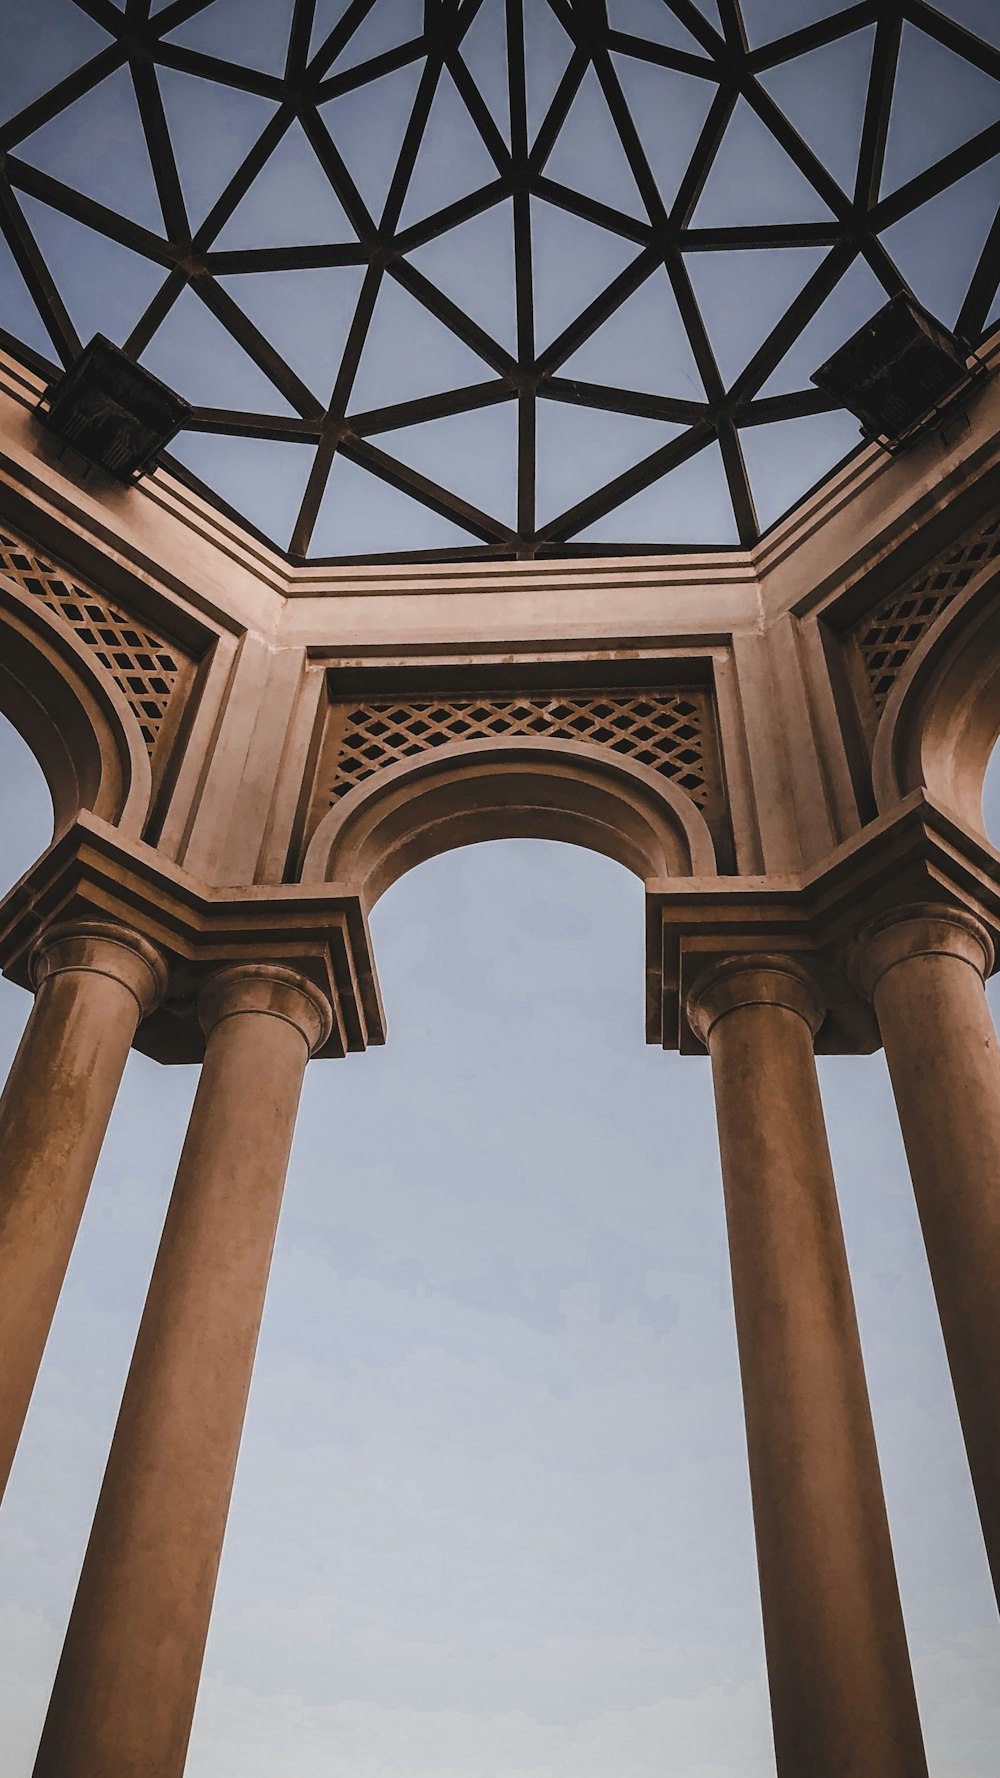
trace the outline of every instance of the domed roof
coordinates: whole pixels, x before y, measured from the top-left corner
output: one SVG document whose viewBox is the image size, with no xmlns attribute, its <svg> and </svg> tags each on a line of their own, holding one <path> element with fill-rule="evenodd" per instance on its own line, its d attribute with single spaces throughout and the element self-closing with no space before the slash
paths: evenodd
<svg viewBox="0 0 1000 1778">
<path fill-rule="evenodd" d="M 546 0 L 7 0 L 0 147 L 0 324 L 12 346 L 52 366 L 71 363 L 95 331 L 109 336 L 194 405 L 192 424 L 171 446 L 173 460 L 278 545 L 298 557 L 523 556 L 748 545 L 858 441 L 857 424 L 809 382 L 812 371 L 901 289 L 974 345 L 1000 314 L 1000 6 L 983 0 Z"/>
</svg>

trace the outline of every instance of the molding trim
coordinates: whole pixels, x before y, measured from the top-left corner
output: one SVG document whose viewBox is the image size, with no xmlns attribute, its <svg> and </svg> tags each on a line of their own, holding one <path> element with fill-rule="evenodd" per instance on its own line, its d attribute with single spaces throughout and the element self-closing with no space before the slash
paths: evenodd
<svg viewBox="0 0 1000 1778">
<path fill-rule="evenodd" d="M 340 798 L 320 823 L 309 844 L 301 873 L 304 884 L 333 879 L 353 883 L 369 909 L 388 886 L 415 864 L 455 847 L 497 837 L 547 837 L 579 844 L 612 857 L 639 876 L 710 874 L 716 869 L 715 847 L 706 820 L 689 796 L 657 772 L 594 745 L 540 738 L 530 741 L 509 737 L 451 743 L 379 770 Z"/>
<path fill-rule="evenodd" d="M 995 945 L 1000 935 L 1000 854 L 918 790 L 889 816 L 881 818 L 836 851 L 817 869 L 786 877 L 736 878 L 647 884 L 647 1041 L 688 1054 L 705 1053 L 685 1009 L 702 975 L 735 954 L 748 960 L 778 952 L 803 965 L 817 984 L 827 1009 L 815 1045 L 823 1053 L 871 1053 L 881 1042 L 873 1010 L 862 993 L 853 968 L 854 944 L 863 928 L 916 904 L 964 912 L 983 924 Z"/>
<path fill-rule="evenodd" d="M 357 894 L 339 885 L 210 889 L 138 841 L 128 846 L 110 825 L 86 814 L 52 846 L 0 904 L 0 966 L 8 977 L 29 988 L 32 953 L 48 927 L 73 920 L 123 926 L 153 945 L 166 962 L 171 980 L 165 1000 L 140 1026 L 135 1046 L 163 1063 L 200 1061 L 205 1049 L 195 1001 L 201 983 L 212 970 L 236 964 L 264 964 L 293 971 L 307 979 L 332 1006 L 333 1027 L 318 1054 L 333 1057 L 385 1042 L 385 1023 L 366 918 Z"/>
</svg>

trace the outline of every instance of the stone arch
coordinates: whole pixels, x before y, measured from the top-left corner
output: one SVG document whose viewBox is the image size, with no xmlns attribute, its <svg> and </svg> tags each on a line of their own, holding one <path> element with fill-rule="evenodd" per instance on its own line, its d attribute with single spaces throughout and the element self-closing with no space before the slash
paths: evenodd
<svg viewBox="0 0 1000 1778">
<path fill-rule="evenodd" d="M 934 801 L 956 814 L 968 829 L 983 835 L 982 790 L 986 770 L 1000 727 L 1000 564 L 995 564 L 982 579 L 950 605 L 917 646 L 888 698 L 876 736 L 873 757 L 873 784 L 879 813 L 887 812 L 914 789 L 924 788 Z"/>
<path fill-rule="evenodd" d="M 137 838 L 149 807 L 151 791 L 150 761 L 138 723 L 122 691 L 64 623 L 10 582 L 0 576 L 0 707 L 36 756 L 52 796 L 55 835 L 65 832 L 82 810 L 87 810 Z"/>
<path fill-rule="evenodd" d="M 717 874 L 714 844 L 706 820 L 688 796 L 655 771 L 594 746 L 543 738 L 528 741 L 510 737 L 448 744 L 380 770 L 343 796 L 321 821 L 307 849 L 301 875 L 304 882 L 335 881 L 350 885 L 369 908 L 394 881 L 415 865 L 449 849 L 493 838 L 547 838 L 577 844 L 611 857 L 643 879 Z"/>
</svg>

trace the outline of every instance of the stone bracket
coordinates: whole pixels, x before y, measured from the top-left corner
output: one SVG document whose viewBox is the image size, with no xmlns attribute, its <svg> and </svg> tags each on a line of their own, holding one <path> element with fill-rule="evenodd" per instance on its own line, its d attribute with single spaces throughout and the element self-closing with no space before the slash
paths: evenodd
<svg viewBox="0 0 1000 1778">
<path fill-rule="evenodd" d="M 385 1022 L 366 917 L 359 896 L 344 885 L 330 884 L 212 888 L 183 872 L 149 846 L 123 840 L 112 826 L 84 812 L 0 902 L 0 967 L 9 978 L 28 988 L 30 954 L 41 933 L 54 923 L 77 919 L 112 921 L 136 930 L 159 950 L 168 964 L 171 982 L 164 1003 L 140 1025 L 135 1046 L 162 1063 L 185 1063 L 201 1060 L 205 1043 L 193 1006 L 199 981 L 213 968 L 243 962 L 268 963 L 300 971 L 329 998 L 333 1012 L 333 1029 L 319 1055 L 339 1056 L 385 1042 Z"/>
<path fill-rule="evenodd" d="M 1000 932 L 1000 855 L 919 790 L 833 853 L 821 869 L 785 876 L 647 881 L 647 1042 L 688 1054 L 705 1054 L 704 1045 L 690 1026 L 685 1009 L 688 994 L 704 970 L 727 956 L 779 951 L 793 955 L 810 970 L 828 1008 L 815 1043 L 820 1053 L 871 1053 L 882 1043 L 873 1012 L 852 978 L 851 951 L 858 932 L 870 919 L 915 902 L 965 908 L 982 919 L 995 939 Z"/>
</svg>

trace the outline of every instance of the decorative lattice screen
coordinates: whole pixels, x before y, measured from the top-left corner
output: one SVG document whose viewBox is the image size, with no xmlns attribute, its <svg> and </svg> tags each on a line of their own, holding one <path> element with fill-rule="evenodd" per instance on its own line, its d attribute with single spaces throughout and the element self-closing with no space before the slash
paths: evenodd
<svg viewBox="0 0 1000 1778">
<path fill-rule="evenodd" d="M 155 631 L 137 623 L 102 593 L 82 584 L 66 570 L 38 555 L 30 546 L 0 530 L 0 570 L 72 628 L 78 638 L 118 682 L 137 718 L 147 747 L 152 754 L 185 659 Z"/>
<path fill-rule="evenodd" d="M 854 633 L 862 654 L 876 708 L 881 712 L 899 674 L 913 650 L 932 624 L 986 563 L 1000 556 L 1000 515 L 954 546 L 905 592 L 898 593 L 855 626 Z"/>
<path fill-rule="evenodd" d="M 696 690 L 624 689 L 532 694 L 371 700 L 348 707 L 342 715 L 343 731 L 330 788 L 330 803 L 373 773 L 398 761 L 451 742 L 506 737 L 539 737 L 584 742 L 602 747 L 652 768 L 681 786 L 703 809 L 715 800 L 716 778 L 706 737 L 710 719 L 705 692 Z"/>
</svg>

